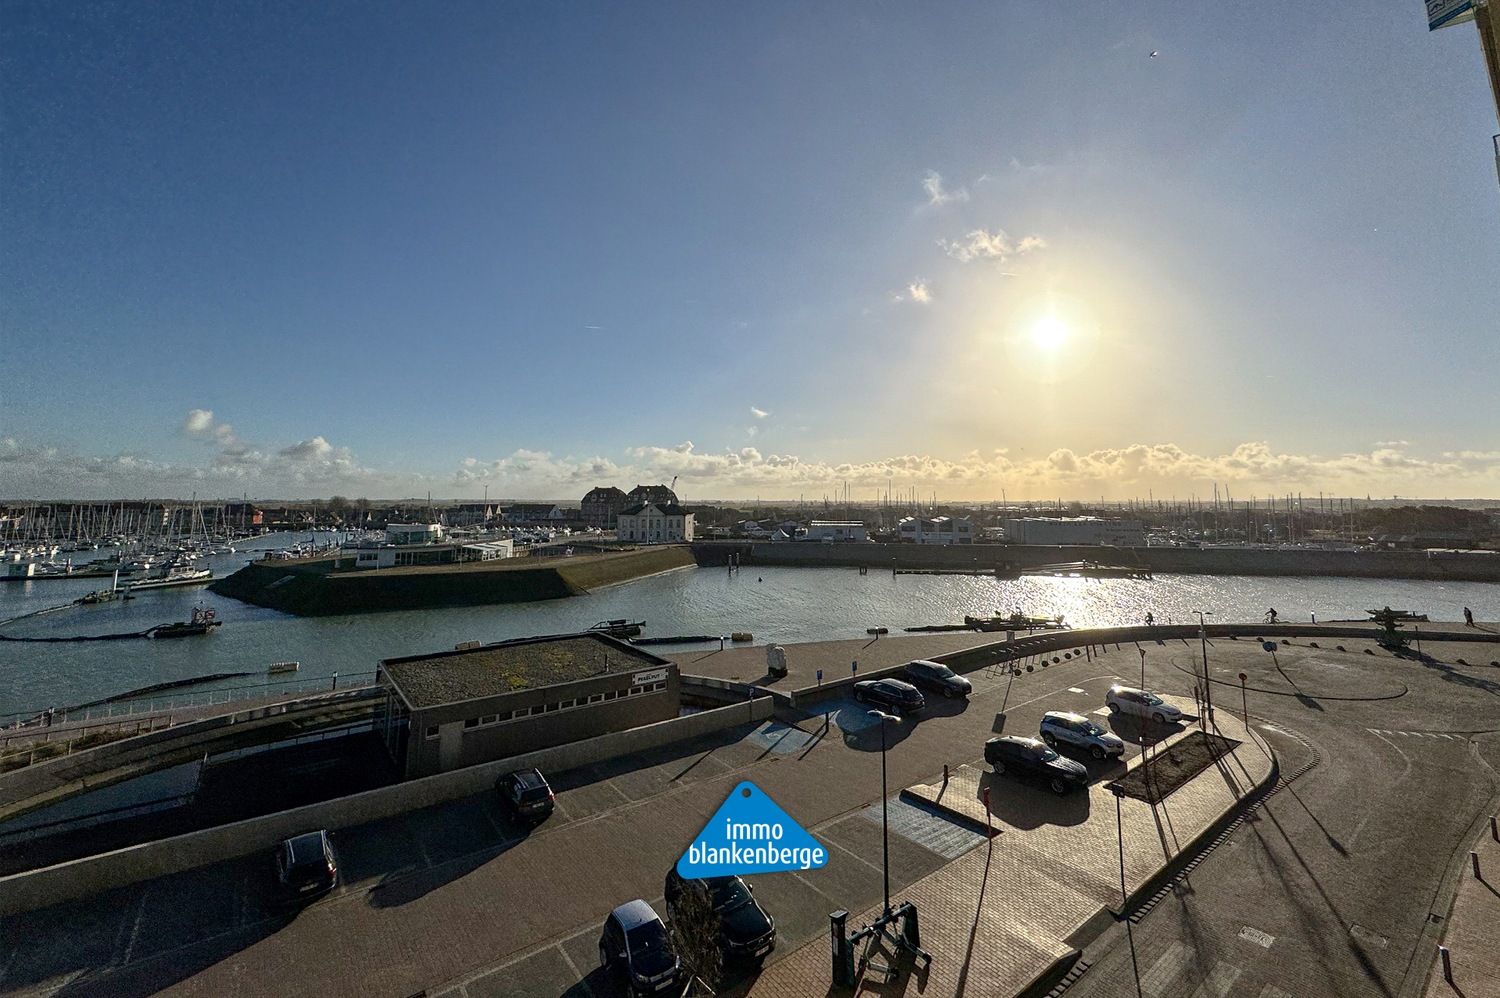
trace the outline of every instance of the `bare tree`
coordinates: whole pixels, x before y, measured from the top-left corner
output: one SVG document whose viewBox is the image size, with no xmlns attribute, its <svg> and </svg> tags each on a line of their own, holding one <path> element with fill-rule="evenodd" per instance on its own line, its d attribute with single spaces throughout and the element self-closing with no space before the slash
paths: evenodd
<svg viewBox="0 0 1500 998">
<path fill-rule="evenodd" d="M 683 963 L 688 975 L 712 994 L 721 984 L 723 976 L 723 957 L 720 939 L 720 920 L 707 890 L 701 883 L 689 881 L 686 887 L 676 899 L 671 912 L 670 933 L 675 951 Z"/>
</svg>

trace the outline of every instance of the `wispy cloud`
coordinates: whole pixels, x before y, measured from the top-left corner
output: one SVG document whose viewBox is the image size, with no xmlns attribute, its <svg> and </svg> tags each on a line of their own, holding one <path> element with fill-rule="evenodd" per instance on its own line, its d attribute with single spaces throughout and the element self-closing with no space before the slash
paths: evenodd
<svg viewBox="0 0 1500 998">
<path fill-rule="evenodd" d="M 939 240 L 938 244 L 948 256 L 965 263 L 977 260 L 992 260 L 1002 262 L 1016 255 L 1024 255 L 1046 247 L 1046 241 L 1039 235 L 1027 235 L 1016 242 L 1002 229 L 990 230 L 979 228 L 971 231 L 959 240 Z"/>
<path fill-rule="evenodd" d="M 902 291 L 893 293 L 891 297 L 892 302 L 898 303 L 903 302 L 910 302 L 918 304 L 930 304 L 933 299 L 931 288 L 925 279 L 917 278 Z"/>
<path fill-rule="evenodd" d="M 923 189 L 927 195 L 929 206 L 939 206 L 955 202 L 964 202 L 969 200 L 969 193 L 966 188 L 949 189 L 945 186 L 943 178 L 938 172 L 930 170 L 925 174 L 922 184 Z"/>
<path fill-rule="evenodd" d="M 768 411 L 764 410 L 752 405 L 750 408 L 750 414 L 757 419 L 764 419 L 771 415 Z"/>
</svg>

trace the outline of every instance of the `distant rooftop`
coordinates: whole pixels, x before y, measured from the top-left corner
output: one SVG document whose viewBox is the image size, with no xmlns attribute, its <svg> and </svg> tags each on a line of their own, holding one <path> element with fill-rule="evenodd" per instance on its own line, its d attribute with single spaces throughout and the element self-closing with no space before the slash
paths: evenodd
<svg viewBox="0 0 1500 998">
<path fill-rule="evenodd" d="M 471 649 L 383 660 L 382 667 L 413 710 L 581 680 L 599 675 L 669 664 L 666 660 L 598 634 L 529 638 L 486 645 Z"/>
</svg>

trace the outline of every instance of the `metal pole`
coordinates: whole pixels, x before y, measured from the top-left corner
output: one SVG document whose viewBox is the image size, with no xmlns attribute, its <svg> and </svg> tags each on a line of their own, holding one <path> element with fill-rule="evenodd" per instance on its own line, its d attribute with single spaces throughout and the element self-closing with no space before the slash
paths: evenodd
<svg viewBox="0 0 1500 998">
<path fill-rule="evenodd" d="M 889 856 L 888 833 L 888 795 L 886 791 L 887 780 L 886 759 L 887 742 L 886 737 L 886 726 L 889 722 L 882 717 L 880 721 L 882 736 L 882 817 L 884 884 L 884 915 L 889 916 L 891 912 L 891 908 L 889 892 Z"/>
<path fill-rule="evenodd" d="M 1205 692 L 1208 719 L 1211 724 L 1214 718 L 1212 699 L 1212 681 L 1209 674 L 1209 667 L 1207 655 L 1205 611 L 1196 611 L 1200 618 L 1200 638 L 1202 646 L 1202 653 L 1205 683 Z"/>
<path fill-rule="evenodd" d="M 1135 981 L 1138 998 L 1143 998 L 1137 957 L 1128 915 L 1123 849 L 1123 831 L 1121 810 L 1122 792 L 1115 790 L 1117 809 L 1117 839 L 1119 847 L 1119 864 L 1122 898 L 1121 917 L 1125 922 L 1132 960 L 1133 976 Z"/>
</svg>

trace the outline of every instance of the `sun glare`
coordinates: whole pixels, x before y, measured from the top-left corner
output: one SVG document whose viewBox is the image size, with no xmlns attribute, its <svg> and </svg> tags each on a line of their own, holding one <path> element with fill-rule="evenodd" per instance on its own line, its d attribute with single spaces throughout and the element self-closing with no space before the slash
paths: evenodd
<svg viewBox="0 0 1500 998">
<path fill-rule="evenodd" d="M 1048 315 L 1041 318 L 1032 326 L 1030 335 L 1034 345 L 1040 349 L 1051 352 L 1060 349 L 1067 339 L 1070 331 L 1066 323 L 1054 315 Z"/>
</svg>

